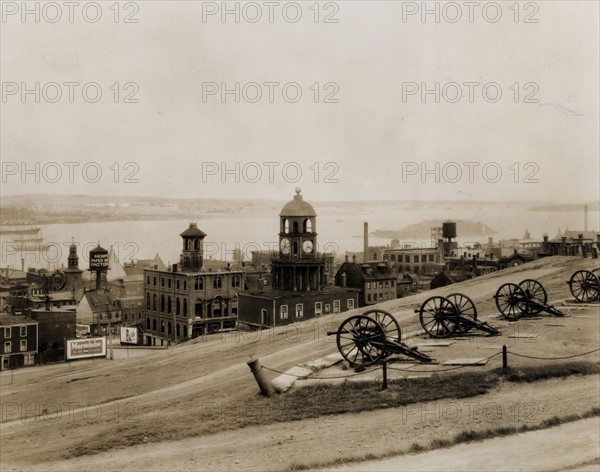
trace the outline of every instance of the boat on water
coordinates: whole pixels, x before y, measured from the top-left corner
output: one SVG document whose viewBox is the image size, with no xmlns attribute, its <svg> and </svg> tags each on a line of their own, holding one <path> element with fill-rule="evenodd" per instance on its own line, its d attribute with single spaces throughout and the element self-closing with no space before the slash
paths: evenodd
<svg viewBox="0 0 600 472">
<path fill-rule="evenodd" d="M 44 237 L 36 237 L 32 238 L 15 238 L 7 244 L 13 246 L 14 250 L 19 251 L 46 251 L 51 245 L 43 243 Z"/>
<path fill-rule="evenodd" d="M 2 222 L 0 225 L 0 235 L 38 235 L 42 227 L 37 227 L 30 223 L 24 222 Z"/>
<path fill-rule="evenodd" d="M 17 237 L 12 237 L 12 241 L 9 244 L 13 246 L 14 250 L 22 252 L 23 251 L 44 251 L 48 249 L 49 245 L 44 243 L 44 238 L 39 227 L 35 228 L 32 227 L 31 229 L 11 234 Z"/>
</svg>

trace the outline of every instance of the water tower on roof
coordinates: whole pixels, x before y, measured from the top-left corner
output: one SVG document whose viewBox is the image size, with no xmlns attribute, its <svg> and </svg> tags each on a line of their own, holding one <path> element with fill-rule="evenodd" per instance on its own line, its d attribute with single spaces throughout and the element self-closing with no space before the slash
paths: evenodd
<svg viewBox="0 0 600 472">
<path fill-rule="evenodd" d="M 109 263 L 108 250 L 104 249 L 98 244 L 96 248 L 90 250 L 89 255 L 89 270 L 96 273 L 96 291 L 100 290 L 102 275 L 107 273 L 109 267 Z"/>
<path fill-rule="evenodd" d="M 457 237 L 456 223 L 452 221 L 448 220 L 442 224 L 442 236 L 444 240 L 443 244 L 444 250 L 444 256 L 448 256 L 451 254 L 452 250 L 457 248 L 457 244 L 458 243 L 451 241 Z"/>
</svg>

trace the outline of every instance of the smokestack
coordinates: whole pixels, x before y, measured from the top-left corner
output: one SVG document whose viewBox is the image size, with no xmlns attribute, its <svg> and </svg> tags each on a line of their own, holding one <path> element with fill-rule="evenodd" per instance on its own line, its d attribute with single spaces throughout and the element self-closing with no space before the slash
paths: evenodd
<svg viewBox="0 0 600 472">
<path fill-rule="evenodd" d="M 584 231 L 588 232 L 588 206 L 586 205 L 584 205 Z"/>
<path fill-rule="evenodd" d="M 363 262 L 367 262 L 368 260 L 368 222 L 364 222 L 364 233 L 363 240 L 364 238 L 363 244 L 364 242 L 363 253 Z"/>
</svg>

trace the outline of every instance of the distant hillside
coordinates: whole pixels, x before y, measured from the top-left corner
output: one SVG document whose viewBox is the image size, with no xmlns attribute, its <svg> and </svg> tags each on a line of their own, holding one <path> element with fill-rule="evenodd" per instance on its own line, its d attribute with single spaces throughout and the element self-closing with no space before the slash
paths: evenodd
<svg viewBox="0 0 600 472">
<path fill-rule="evenodd" d="M 442 227 L 443 220 L 425 220 L 418 223 L 409 225 L 399 230 L 377 230 L 371 233 L 374 237 L 393 239 L 429 239 L 431 235 L 431 227 Z M 489 235 L 497 233 L 494 229 L 478 221 L 460 220 L 453 220 L 457 225 L 457 234 L 459 237 L 468 236 L 476 236 L 484 234 Z"/>
<path fill-rule="evenodd" d="M 581 211 L 582 213 L 584 209 L 584 205 L 588 205 L 588 211 L 600 211 L 600 205 L 597 201 L 595 202 L 584 203 L 574 204 L 568 203 L 562 204 L 542 205 L 532 206 L 528 209 L 531 211 L 542 211 L 547 212 L 551 211 L 564 212 Z"/>
</svg>

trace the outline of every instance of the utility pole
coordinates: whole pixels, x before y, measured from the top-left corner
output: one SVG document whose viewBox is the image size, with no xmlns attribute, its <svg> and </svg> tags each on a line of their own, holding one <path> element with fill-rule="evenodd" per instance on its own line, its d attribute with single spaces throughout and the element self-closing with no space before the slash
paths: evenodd
<svg viewBox="0 0 600 472">
<path fill-rule="evenodd" d="M 106 308 L 108 319 L 108 331 L 109 351 L 109 357 L 112 361 L 113 359 L 113 352 L 112 341 L 111 322 L 112 313 L 109 311 L 109 304 L 110 303 L 106 302 Z"/>
</svg>

